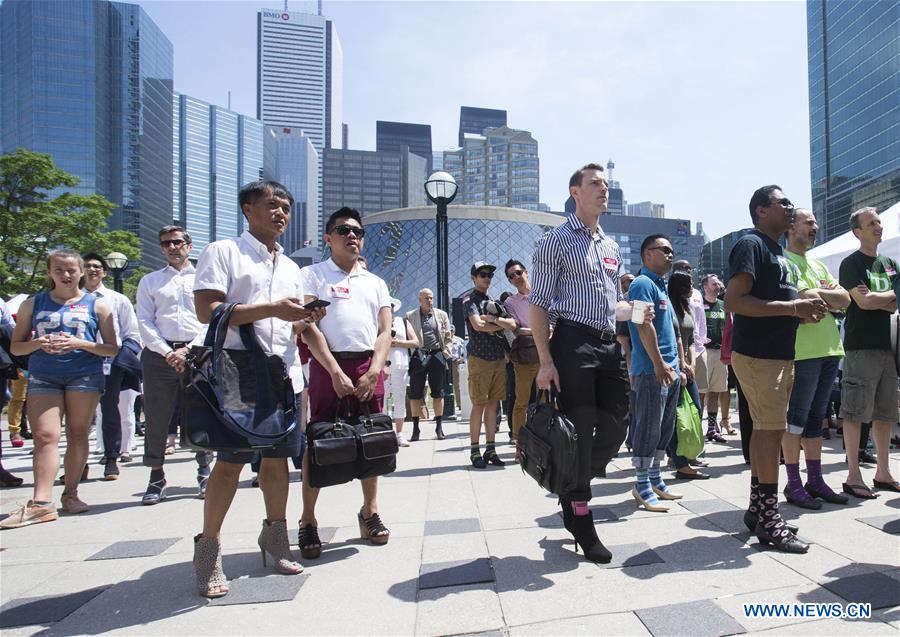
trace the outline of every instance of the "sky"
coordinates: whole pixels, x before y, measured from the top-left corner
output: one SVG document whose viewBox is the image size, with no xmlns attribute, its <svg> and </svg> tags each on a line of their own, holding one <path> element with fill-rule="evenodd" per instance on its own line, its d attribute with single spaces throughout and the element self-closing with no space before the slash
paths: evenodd
<svg viewBox="0 0 900 637">
<path fill-rule="evenodd" d="M 666 216 L 701 222 L 710 239 L 749 225 L 748 201 L 755 188 L 778 183 L 798 207 L 811 204 L 805 2 L 345 2 L 324 0 L 324 14 L 335 23 L 343 50 L 343 121 L 349 125 L 350 148 L 374 151 L 376 119 L 431 124 L 434 151 L 456 146 L 460 105 L 507 109 L 509 126 L 530 131 L 540 144 L 540 200 L 562 211 L 570 174 L 584 163 L 615 161 L 614 179 L 619 180 L 629 203 L 652 200 L 666 205 Z M 212 0 L 138 0 L 140 4 L 172 41 L 175 51 L 175 89 L 214 104 L 231 107 L 240 113 L 256 116 L 256 12 L 263 8 L 283 9 L 283 0 L 257 2 Z M 311 3 L 289 0 L 289 10 L 305 10 Z"/>
</svg>

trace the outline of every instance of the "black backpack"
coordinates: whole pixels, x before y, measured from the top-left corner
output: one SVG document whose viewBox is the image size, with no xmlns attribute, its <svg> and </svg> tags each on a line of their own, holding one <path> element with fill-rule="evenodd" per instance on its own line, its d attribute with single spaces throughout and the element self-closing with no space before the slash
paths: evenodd
<svg viewBox="0 0 900 637">
<path fill-rule="evenodd" d="M 577 473 L 577 443 L 578 437 L 574 426 L 559 409 L 555 390 L 548 397 L 546 391 L 540 391 L 536 402 L 528 405 L 526 421 L 518 436 L 521 469 L 529 475 L 544 489 L 559 496 L 564 496 L 575 486 Z"/>
</svg>

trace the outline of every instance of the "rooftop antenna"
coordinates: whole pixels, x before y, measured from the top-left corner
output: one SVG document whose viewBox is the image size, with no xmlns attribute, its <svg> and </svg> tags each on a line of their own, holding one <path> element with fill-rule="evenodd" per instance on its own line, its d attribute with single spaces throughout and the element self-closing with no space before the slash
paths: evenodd
<svg viewBox="0 0 900 637">
<path fill-rule="evenodd" d="M 228 110 L 231 110 L 231 92 L 232 91 L 228 90 L 227 95 L 228 95 L 227 102 L 228 106 Z"/>
<path fill-rule="evenodd" d="M 288 11 L 288 0 L 284 0 L 284 10 L 285 12 Z"/>
</svg>

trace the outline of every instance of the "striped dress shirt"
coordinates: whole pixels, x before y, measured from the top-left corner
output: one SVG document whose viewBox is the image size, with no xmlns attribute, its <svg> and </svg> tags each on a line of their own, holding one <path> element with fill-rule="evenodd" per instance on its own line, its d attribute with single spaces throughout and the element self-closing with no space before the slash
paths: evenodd
<svg viewBox="0 0 900 637">
<path fill-rule="evenodd" d="M 615 331 L 615 305 L 623 298 L 619 281 L 624 269 L 618 244 L 607 237 L 599 226 L 592 236 L 589 230 L 575 214 L 570 214 L 566 222 L 543 236 L 535 249 L 530 277 L 532 289 L 529 299 L 532 304 L 544 308 L 553 316 L 584 324 L 599 330 Z"/>
</svg>

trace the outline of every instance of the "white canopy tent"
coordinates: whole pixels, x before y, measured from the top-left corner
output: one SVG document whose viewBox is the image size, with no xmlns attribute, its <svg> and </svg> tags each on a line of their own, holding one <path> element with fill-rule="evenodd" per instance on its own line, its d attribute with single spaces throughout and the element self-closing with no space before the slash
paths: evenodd
<svg viewBox="0 0 900 637">
<path fill-rule="evenodd" d="M 859 249 L 859 242 L 851 230 L 809 251 L 808 255 L 820 260 L 826 265 L 833 276 L 837 278 L 841 261 L 847 256 Z M 900 261 L 900 203 L 896 203 L 880 214 L 883 230 L 882 241 L 878 247 L 878 253 Z"/>
<path fill-rule="evenodd" d="M 14 296 L 6 302 L 8 310 L 12 314 L 16 314 L 22 302 L 28 298 L 28 295 L 24 294 L 19 294 Z"/>
</svg>

